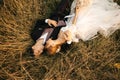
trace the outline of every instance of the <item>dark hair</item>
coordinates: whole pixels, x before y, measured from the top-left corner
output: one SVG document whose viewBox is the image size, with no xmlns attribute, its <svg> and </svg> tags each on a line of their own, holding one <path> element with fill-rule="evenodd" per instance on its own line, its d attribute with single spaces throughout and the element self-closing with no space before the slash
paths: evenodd
<svg viewBox="0 0 120 80">
<path fill-rule="evenodd" d="M 3 4 L 3 0 L 0 0 L 0 5 Z"/>
</svg>

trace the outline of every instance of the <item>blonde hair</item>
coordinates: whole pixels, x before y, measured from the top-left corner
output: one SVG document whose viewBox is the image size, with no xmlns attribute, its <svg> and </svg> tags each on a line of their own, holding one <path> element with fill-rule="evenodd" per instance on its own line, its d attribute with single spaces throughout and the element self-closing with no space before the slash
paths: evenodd
<svg viewBox="0 0 120 80">
<path fill-rule="evenodd" d="M 49 53 L 47 54 L 53 55 L 59 52 L 61 48 L 61 45 L 56 45 L 54 46 L 49 46 L 47 49 L 46 47 L 46 51 Z"/>
</svg>

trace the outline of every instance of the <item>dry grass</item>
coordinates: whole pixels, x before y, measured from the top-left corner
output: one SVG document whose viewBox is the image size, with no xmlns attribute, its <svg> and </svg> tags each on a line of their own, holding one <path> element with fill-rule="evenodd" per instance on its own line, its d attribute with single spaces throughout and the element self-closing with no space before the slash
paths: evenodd
<svg viewBox="0 0 120 80">
<path fill-rule="evenodd" d="M 39 18 L 44 18 L 48 16 L 55 7 L 53 6 L 57 5 L 60 0 L 2 0 L 4 1 L 4 5 L 0 4 L 0 80 L 119 80 L 120 78 L 120 66 L 119 68 L 120 58 L 120 30 L 116 31 L 113 35 L 110 36 L 110 38 L 105 38 L 100 35 L 95 39 L 86 42 L 80 41 L 79 44 L 74 43 L 67 48 L 63 46 L 63 50 L 57 54 L 53 56 L 50 56 L 45 53 L 41 55 L 39 59 L 36 59 L 30 56 L 30 52 L 29 49 L 33 43 L 32 39 L 30 38 L 30 34 L 34 24 L 35 20 Z"/>
</svg>

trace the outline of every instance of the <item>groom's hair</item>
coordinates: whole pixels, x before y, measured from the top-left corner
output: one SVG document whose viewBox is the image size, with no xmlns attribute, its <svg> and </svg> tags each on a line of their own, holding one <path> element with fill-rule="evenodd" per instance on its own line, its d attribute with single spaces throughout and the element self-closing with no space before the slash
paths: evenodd
<svg viewBox="0 0 120 80">
<path fill-rule="evenodd" d="M 0 0 L 0 5 L 3 4 L 3 0 Z"/>
</svg>

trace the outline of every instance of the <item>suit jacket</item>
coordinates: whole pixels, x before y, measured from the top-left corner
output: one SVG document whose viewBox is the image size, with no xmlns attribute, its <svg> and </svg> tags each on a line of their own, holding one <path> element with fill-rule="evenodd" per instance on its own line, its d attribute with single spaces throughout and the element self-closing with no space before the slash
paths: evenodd
<svg viewBox="0 0 120 80">
<path fill-rule="evenodd" d="M 57 21 L 59 20 L 63 20 L 64 18 L 64 16 L 68 15 L 70 11 L 70 7 L 71 3 L 70 5 L 70 0 L 61 0 L 61 1 L 54 13 L 51 14 L 50 19 Z M 40 37 L 45 29 L 50 27 L 46 22 L 45 24 L 45 19 L 39 19 L 38 21 L 37 19 L 35 26 L 31 35 L 32 39 L 35 41 Z M 59 32 L 61 28 L 62 27 L 54 27 L 56 28 L 53 27 L 54 30 L 53 31 L 50 37 L 53 39 L 56 39 Z"/>
</svg>

